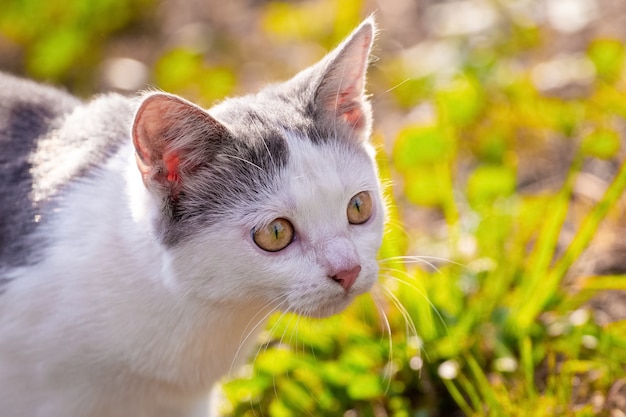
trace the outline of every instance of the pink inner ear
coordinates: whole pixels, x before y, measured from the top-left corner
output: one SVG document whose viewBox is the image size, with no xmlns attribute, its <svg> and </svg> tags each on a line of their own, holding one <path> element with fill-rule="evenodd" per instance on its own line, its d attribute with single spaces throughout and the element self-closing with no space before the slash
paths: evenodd
<svg viewBox="0 0 626 417">
<path fill-rule="evenodd" d="M 338 112 L 338 116 L 342 118 L 347 123 L 355 128 L 359 128 L 362 127 L 362 113 L 358 97 L 356 97 L 357 93 L 354 87 L 350 86 L 343 91 L 339 92 L 337 102 L 336 104 Z"/>
<path fill-rule="evenodd" d="M 172 140 L 167 133 L 172 127 L 176 130 L 183 132 L 185 130 L 176 126 L 191 123 L 189 115 L 194 116 L 195 107 L 175 97 L 164 94 L 154 94 L 146 99 L 136 114 L 132 132 L 136 153 L 137 164 L 144 182 L 147 186 L 154 180 L 162 185 L 167 185 L 174 194 L 179 187 L 182 176 L 180 171 L 181 157 L 181 150 L 168 149 Z"/>
<path fill-rule="evenodd" d="M 180 177 L 179 173 L 178 168 L 180 161 L 179 155 L 172 153 L 164 156 L 164 161 L 165 167 L 167 171 L 167 180 L 172 183 L 180 181 Z"/>
<path fill-rule="evenodd" d="M 355 128 L 361 128 L 363 123 L 362 116 L 362 112 L 359 107 L 355 107 L 346 111 L 342 115 L 343 119 L 349 124 Z"/>
<path fill-rule="evenodd" d="M 338 104 L 343 104 L 350 100 L 352 100 L 355 95 L 354 89 L 353 87 L 349 87 L 339 93 L 339 97 Z"/>
</svg>

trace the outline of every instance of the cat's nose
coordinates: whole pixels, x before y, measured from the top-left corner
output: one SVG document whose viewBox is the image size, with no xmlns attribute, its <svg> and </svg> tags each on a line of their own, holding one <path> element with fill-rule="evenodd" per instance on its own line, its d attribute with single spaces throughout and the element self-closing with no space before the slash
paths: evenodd
<svg viewBox="0 0 626 417">
<path fill-rule="evenodd" d="M 338 283 L 347 291 L 352 287 L 361 270 L 361 265 L 357 265 L 351 268 L 339 271 L 334 275 L 330 277 Z"/>
</svg>

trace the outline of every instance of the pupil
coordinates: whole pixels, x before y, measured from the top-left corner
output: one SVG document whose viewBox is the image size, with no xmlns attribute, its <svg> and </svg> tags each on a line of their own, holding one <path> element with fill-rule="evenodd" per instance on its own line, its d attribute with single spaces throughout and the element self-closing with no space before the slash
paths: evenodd
<svg viewBox="0 0 626 417">
<path fill-rule="evenodd" d="M 360 213 L 360 209 L 361 205 L 360 198 L 359 200 L 358 198 L 354 200 L 354 206 L 359 213 Z"/>
</svg>

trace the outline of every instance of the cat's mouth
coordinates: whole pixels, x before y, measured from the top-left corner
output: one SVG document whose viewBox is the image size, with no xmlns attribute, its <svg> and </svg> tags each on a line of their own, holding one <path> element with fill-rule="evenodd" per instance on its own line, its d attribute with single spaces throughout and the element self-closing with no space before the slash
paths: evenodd
<svg viewBox="0 0 626 417">
<path fill-rule="evenodd" d="M 340 300 L 334 303 L 329 303 L 312 310 L 310 309 L 299 311 L 297 313 L 304 316 L 315 318 L 324 318 L 332 316 L 340 313 L 344 310 L 350 305 L 354 298 L 353 296 L 347 296 L 342 300 Z"/>
<path fill-rule="evenodd" d="M 304 303 L 300 301 L 292 304 L 291 310 L 300 315 L 315 318 L 325 318 L 340 313 L 348 307 L 354 300 L 356 296 L 361 293 L 357 291 L 340 292 L 334 293 L 331 295 L 323 295 L 319 294 L 315 297 L 311 297 Z"/>
<path fill-rule="evenodd" d="M 368 292 L 373 287 L 377 277 L 377 270 L 366 264 L 355 279 L 351 285 L 346 285 L 330 276 L 323 276 L 318 279 L 310 276 L 299 282 L 295 282 L 287 294 L 283 306 L 277 307 L 283 311 L 295 313 L 302 316 L 317 318 L 328 317 L 340 313 L 348 307 L 354 300 L 358 296 Z"/>
</svg>

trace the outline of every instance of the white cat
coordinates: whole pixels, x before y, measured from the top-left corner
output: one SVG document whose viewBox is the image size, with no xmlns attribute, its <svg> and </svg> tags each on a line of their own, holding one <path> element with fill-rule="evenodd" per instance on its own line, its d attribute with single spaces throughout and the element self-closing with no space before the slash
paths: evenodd
<svg viewBox="0 0 626 417">
<path fill-rule="evenodd" d="M 364 93 L 365 74 L 376 26 L 370 17 L 323 60 L 284 83 L 272 85 L 255 95 L 229 99 L 206 111 L 178 97 L 163 93 L 150 93 L 134 99 L 109 94 L 84 103 L 59 90 L 0 74 L 0 414 L 4 417 L 43 417 L 206 416 L 209 390 L 217 380 L 245 359 L 263 322 L 273 310 L 320 317 L 340 312 L 358 295 L 368 291 L 377 279 L 376 255 L 382 239 L 384 211 L 372 148 L 370 144 L 371 110 Z"/>
</svg>

